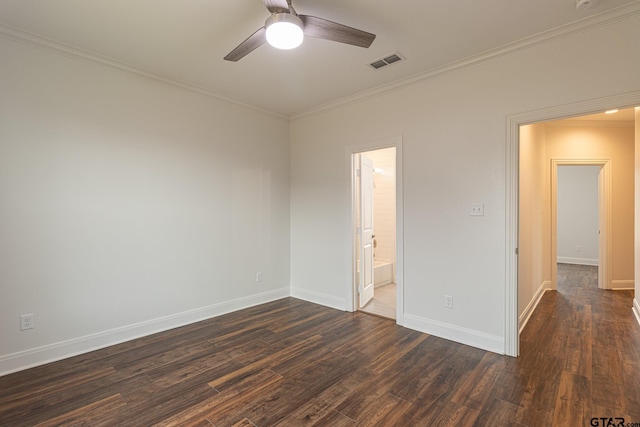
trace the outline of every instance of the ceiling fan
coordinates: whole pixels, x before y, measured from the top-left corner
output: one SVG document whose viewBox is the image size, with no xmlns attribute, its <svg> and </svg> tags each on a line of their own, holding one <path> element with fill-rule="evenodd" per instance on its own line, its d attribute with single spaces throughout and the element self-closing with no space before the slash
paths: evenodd
<svg viewBox="0 0 640 427">
<path fill-rule="evenodd" d="M 291 49 L 301 45 L 304 35 L 367 48 L 371 45 L 375 38 L 375 34 L 370 33 L 324 19 L 307 15 L 299 15 L 291 4 L 291 0 L 262 0 L 271 14 L 265 22 L 265 26 L 259 29 L 223 58 L 226 60 L 236 62 L 260 46 L 266 41 L 270 44 L 281 49 Z"/>
</svg>

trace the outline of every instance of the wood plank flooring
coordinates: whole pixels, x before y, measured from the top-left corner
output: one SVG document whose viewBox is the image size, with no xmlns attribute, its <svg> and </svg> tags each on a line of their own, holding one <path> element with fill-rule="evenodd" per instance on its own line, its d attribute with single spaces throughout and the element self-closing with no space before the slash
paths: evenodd
<svg viewBox="0 0 640 427">
<path fill-rule="evenodd" d="M 588 426 L 591 417 L 624 417 L 627 422 L 640 422 L 640 327 L 631 314 L 632 291 L 601 291 L 593 286 L 593 271 L 569 271 L 563 267 L 558 271 L 562 282 L 558 292 L 547 292 L 522 335 L 520 358 L 501 356 L 400 327 L 390 320 L 361 313 L 345 313 L 291 298 L 280 300 L 0 378 L 0 426 L 154 426 L 428 426 L 435 425 L 468 426 Z"/>
</svg>

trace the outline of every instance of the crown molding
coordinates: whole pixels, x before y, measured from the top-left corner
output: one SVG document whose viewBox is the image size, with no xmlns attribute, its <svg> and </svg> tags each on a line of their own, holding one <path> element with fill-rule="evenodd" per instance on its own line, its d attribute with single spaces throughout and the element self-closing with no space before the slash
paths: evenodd
<svg viewBox="0 0 640 427">
<path fill-rule="evenodd" d="M 180 80 L 176 78 L 163 75 L 127 64 L 115 59 L 93 53 L 59 41 L 47 38 L 31 33 L 16 29 L 0 23 L 0 37 L 22 44 L 81 61 L 103 65 L 123 71 L 135 74 L 204 95 L 213 98 L 284 119 L 289 119 L 289 116 L 228 97 L 220 94 L 198 85 Z"/>
<path fill-rule="evenodd" d="M 383 85 L 326 103 L 289 115 L 283 114 L 223 95 L 198 85 L 136 67 L 106 56 L 100 55 L 54 40 L 13 28 L 0 23 L 0 37 L 74 59 L 103 65 L 123 71 L 132 73 L 172 85 L 213 98 L 277 117 L 291 120 L 313 115 L 341 106 L 362 101 L 392 90 L 420 81 L 437 77 L 444 74 L 462 69 L 525 49 L 553 41 L 574 36 L 578 34 L 626 20 L 640 15 L 640 0 L 636 0 L 625 5 L 546 31 L 509 43 L 497 48 L 474 55 Z"/>
<path fill-rule="evenodd" d="M 460 70 L 516 52 L 557 40 L 570 37 L 599 28 L 611 25 L 640 15 L 640 0 L 631 3 L 554 28 L 504 45 L 493 49 L 452 62 L 412 76 L 341 98 L 295 114 L 291 115 L 291 120 L 318 114 L 337 107 L 362 101 L 401 87 L 420 81 L 434 78 L 447 73 Z"/>
</svg>

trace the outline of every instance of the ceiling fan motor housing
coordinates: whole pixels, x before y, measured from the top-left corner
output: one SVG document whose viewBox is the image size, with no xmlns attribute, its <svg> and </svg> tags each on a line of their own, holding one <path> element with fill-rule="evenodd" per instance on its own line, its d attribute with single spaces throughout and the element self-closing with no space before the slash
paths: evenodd
<svg viewBox="0 0 640 427">
<path fill-rule="evenodd" d="M 292 49 L 299 46 L 302 42 L 304 37 L 303 30 L 304 25 L 302 20 L 297 16 L 291 13 L 273 13 L 265 20 L 266 38 L 268 43 L 277 48 L 282 49 Z"/>
</svg>

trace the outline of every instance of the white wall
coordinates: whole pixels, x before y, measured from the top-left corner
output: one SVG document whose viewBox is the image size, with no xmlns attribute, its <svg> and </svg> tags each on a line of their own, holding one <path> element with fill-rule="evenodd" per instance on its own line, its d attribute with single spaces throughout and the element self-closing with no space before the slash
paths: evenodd
<svg viewBox="0 0 640 427">
<path fill-rule="evenodd" d="M 0 76 L 0 327 L 0 374 L 17 369 L 262 302 L 289 295 L 289 121 L 143 77 L 87 61 L 80 61 L 0 38 L 2 65 Z M 19 315 L 33 312 L 36 329 L 19 332 Z M 263 272 L 264 281 L 256 284 L 256 271 Z"/>
<path fill-rule="evenodd" d="M 557 254 L 558 262 L 575 264 L 592 265 L 598 265 L 598 177 L 601 166 L 559 166 L 557 173 Z"/>
<path fill-rule="evenodd" d="M 505 187 L 506 183 L 506 119 L 508 115 L 638 90 L 640 17 L 635 17 L 543 43 L 403 86 L 319 113 L 294 119 L 291 128 L 291 290 L 348 309 L 348 290 L 351 285 L 349 224 L 347 151 L 345 147 L 383 138 L 403 136 L 404 222 L 404 277 L 405 325 L 410 327 L 499 352 L 504 352 L 505 319 L 506 245 Z M 471 203 L 484 203 L 484 217 L 469 217 Z M 444 294 L 453 295 L 454 309 L 444 308 Z M 327 177 L 326 170 L 337 171 Z"/>
</svg>

